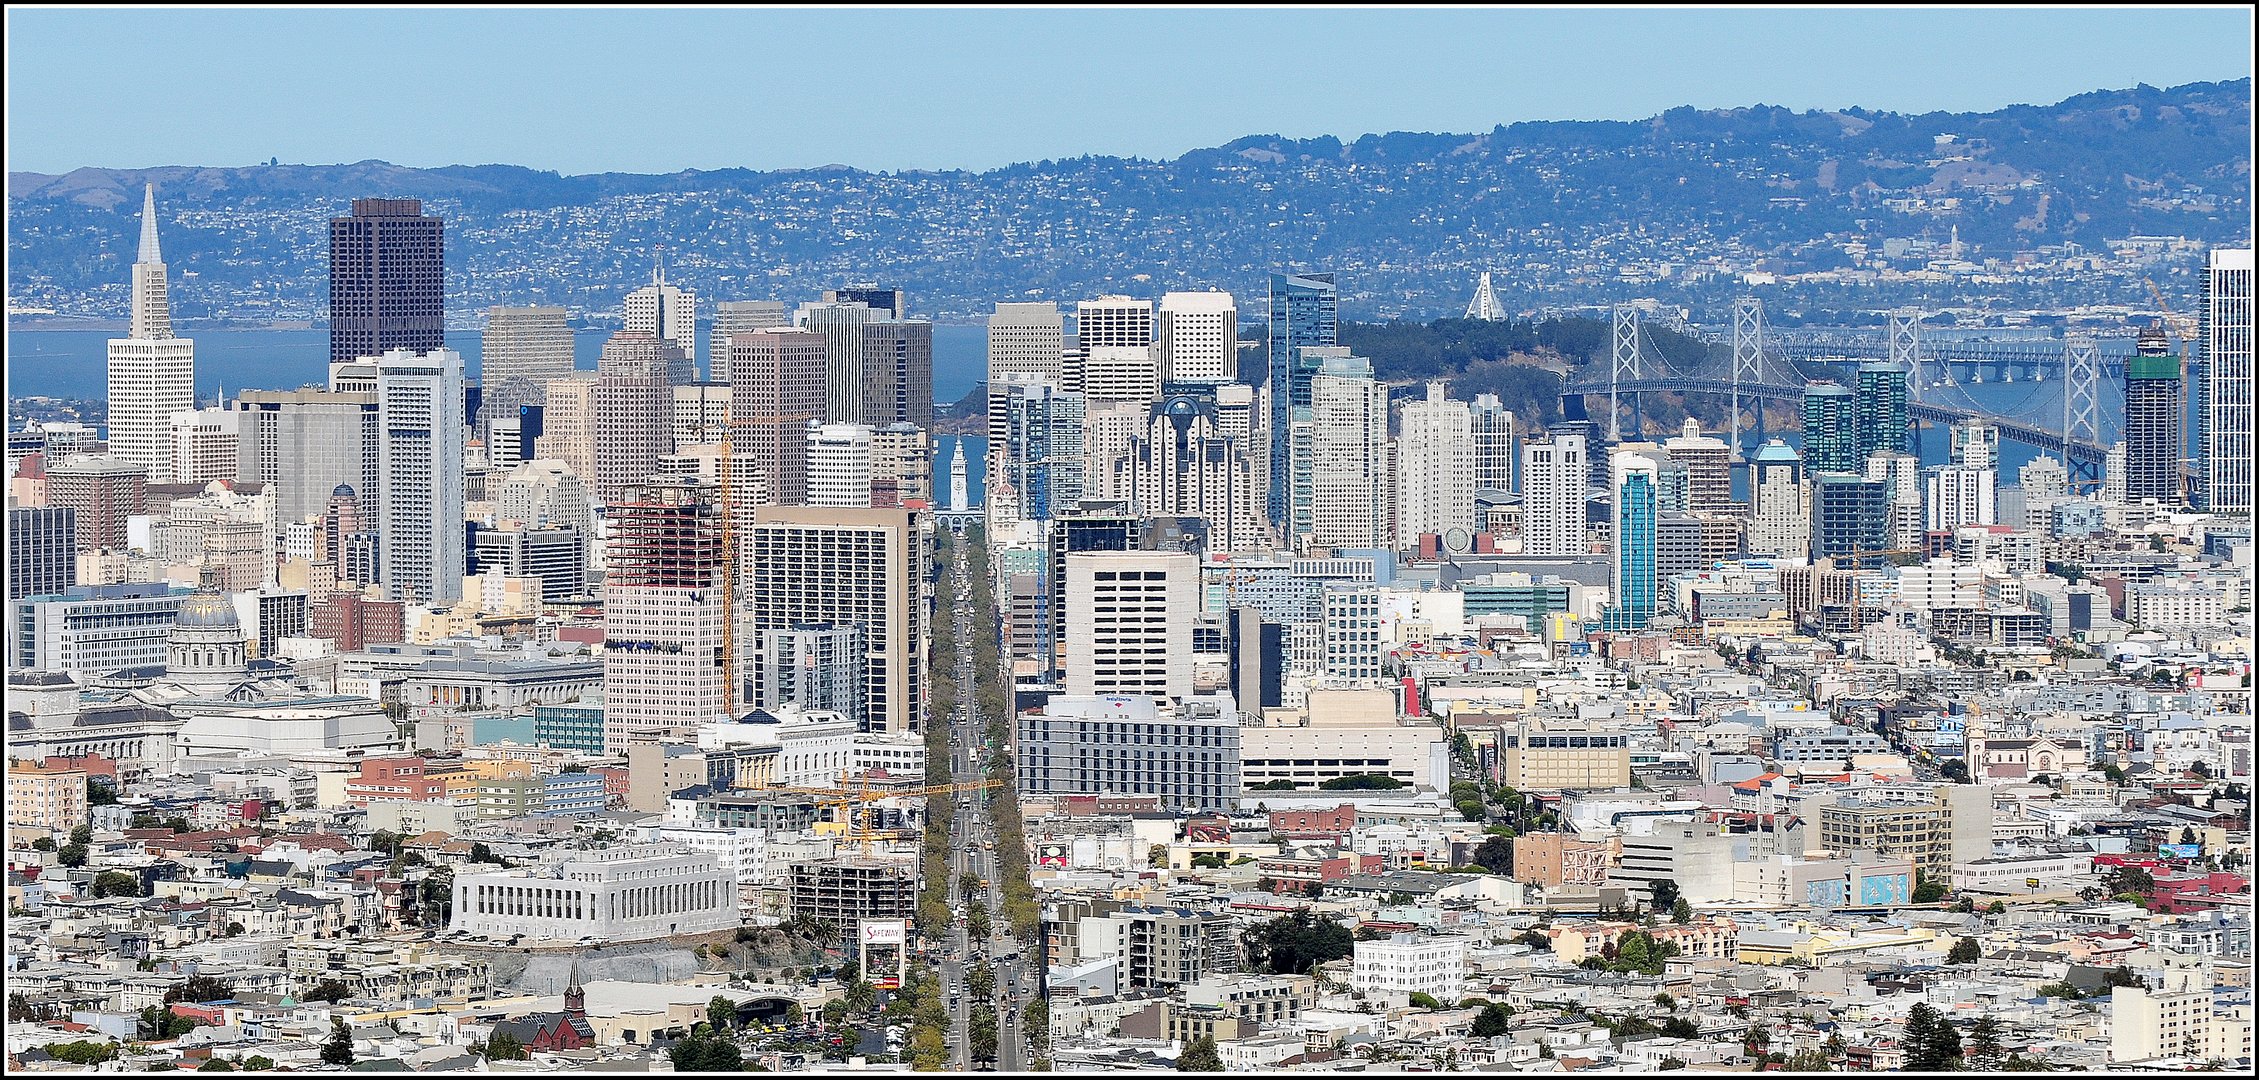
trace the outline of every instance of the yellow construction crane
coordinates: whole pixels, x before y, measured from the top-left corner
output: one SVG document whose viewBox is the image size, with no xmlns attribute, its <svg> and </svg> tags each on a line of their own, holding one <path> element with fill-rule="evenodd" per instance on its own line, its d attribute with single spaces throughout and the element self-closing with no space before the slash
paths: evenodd
<svg viewBox="0 0 2259 1080">
<path fill-rule="evenodd" d="M 843 777 L 842 781 L 856 786 L 814 788 L 778 785 L 771 789 L 818 796 L 814 804 L 820 809 L 844 810 L 844 838 L 857 844 L 860 851 L 867 855 L 872 840 L 902 835 L 902 830 L 872 828 L 869 824 L 870 805 L 883 800 L 900 797 L 943 796 L 1003 787 L 1003 780 L 968 781 L 941 785 L 875 789 L 870 786 L 868 773 L 858 777 Z"/>
<path fill-rule="evenodd" d="M 2187 344 L 2199 334 L 2197 320 L 2175 312 L 2171 307 L 2160 289 L 2153 280 L 2144 277 L 2144 282 L 2153 298 L 2162 319 L 2182 343 L 2182 357 L 2185 365 L 2187 358 Z"/>
</svg>

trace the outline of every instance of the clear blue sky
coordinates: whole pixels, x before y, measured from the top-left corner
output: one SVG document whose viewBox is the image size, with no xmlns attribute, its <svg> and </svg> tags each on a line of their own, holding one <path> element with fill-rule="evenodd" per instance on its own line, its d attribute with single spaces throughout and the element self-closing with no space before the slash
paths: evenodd
<svg viewBox="0 0 2259 1080">
<path fill-rule="evenodd" d="M 2252 13 L 2240 6 L 2190 9 L 1806 10 L 664 10 L 12 10 L 7 11 L 7 168 L 48 173 L 77 167 L 349 162 L 373 157 L 412 166 L 508 162 L 570 173 L 847 164 L 869 169 L 974 168 L 1088 153 L 1165 158 L 1247 134 L 1354 136 L 1390 130 L 1473 131 L 1530 119 L 1640 119 L 1677 105 L 1963 111 L 2053 101 L 2092 89 L 2233 79 L 2251 74 Z"/>
</svg>

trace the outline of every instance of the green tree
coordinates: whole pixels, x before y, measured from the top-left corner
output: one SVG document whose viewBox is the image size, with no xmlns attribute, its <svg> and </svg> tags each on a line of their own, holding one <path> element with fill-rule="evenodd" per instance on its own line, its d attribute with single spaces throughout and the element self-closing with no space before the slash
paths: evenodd
<svg viewBox="0 0 2259 1080">
<path fill-rule="evenodd" d="M 181 984 L 166 991 L 162 999 L 165 1004 L 184 1003 L 198 1004 L 232 999 L 235 992 L 232 984 L 208 975 L 192 975 Z"/>
<path fill-rule="evenodd" d="M 1679 888 L 1673 879 L 1657 879 L 1650 884 L 1652 902 L 1649 910 L 1660 911 L 1675 911 L 1675 906 L 1681 897 Z"/>
<path fill-rule="evenodd" d="M 1818 1048 L 1807 1048 L 1788 1055 L 1784 1062 L 1785 1072 L 1827 1072 L 1833 1070 L 1833 1064 L 1825 1050 Z"/>
<path fill-rule="evenodd" d="M 335 1003 L 351 995 L 351 987 L 343 981 L 335 978 L 324 978 L 318 982 L 314 989 L 304 995 L 304 1000 L 317 1000 Z"/>
<path fill-rule="evenodd" d="M 1681 896 L 1675 900 L 1671 907 L 1672 923 L 1683 925 L 1691 922 L 1692 914 L 1691 905 Z"/>
<path fill-rule="evenodd" d="M 1512 939 L 1515 943 L 1524 945 L 1536 950 L 1544 950 L 1549 951 L 1551 947 L 1551 939 L 1541 931 L 1533 929 L 1523 932 Z"/>
<path fill-rule="evenodd" d="M 514 1035 L 506 1031 L 497 1031 L 487 1040 L 485 1057 L 489 1060 L 526 1060 L 530 1057 L 528 1052 Z"/>
<path fill-rule="evenodd" d="M 1972 1025 L 1965 1053 L 1966 1067 L 1973 1071 L 1996 1071 L 2005 1059 L 2005 1051 L 2001 1041 L 1999 1023 L 1992 1015 L 1981 1015 Z"/>
<path fill-rule="evenodd" d="M 94 1065 L 113 1060 L 119 1056 L 120 1049 L 117 1043 L 105 1041 L 79 1040 L 74 1042 L 51 1044 L 44 1048 L 46 1053 L 54 1059 L 77 1065 Z"/>
<path fill-rule="evenodd" d="M 1961 1049 L 1958 1031 L 1935 1008 L 1925 1003 L 1917 1003 L 1910 1011 L 1905 1023 L 1903 1044 L 1907 1050 L 1907 1071 L 1922 1072 L 1952 1071 L 1960 1066 Z"/>
<path fill-rule="evenodd" d="M 1354 948 L 1353 932 L 1334 921 L 1317 917 L 1305 909 L 1252 927 L 1243 937 L 1250 966 L 1277 974 L 1307 974 L 1319 965 L 1351 954 Z"/>
<path fill-rule="evenodd" d="M 726 997 L 718 994 L 710 998 L 707 1007 L 707 1021 L 714 1031 L 726 1031 L 733 1028 L 736 1015 L 736 1005 Z"/>
<path fill-rule="evenodd" d="M 272 1071 L 276 1065 L 273 1059 L 265 1055 L 255 1054 L 243 1060 L 242 1065 L 245 1070 L 252 1071 Z"/>
<path fill-rule="evenodd" d="M 1675 1010 L 1676 1001 L 1669 993 L 1657 993 L 1652 1000 L 1657 1007 L 1666 1011 Z"/>
<path fill-rule="evenodd" d="M 1221 1059 L 1214 1038 L 1207 1036 L 1200 1036 L 1188 1042 L 1177 1060 L 1177 1070 L 1182 1071 L 1224 1071 L 1225 1067 Z"/>
<path fill-rule="evenodd" d="M 1485 1005 L 1470 1026 L 1470 1033 L 1479 1038 L 1488 1038 L 1509 1033 L 1511 1029 L 1510 1018 L 1512 1014 L 1512 1008 L 1502 1003 L 1491 1003 Z"/>
<path fill-rule="evenodd" d="M 142 895 L 140 879 L 135 875 L 119 871 L 103 871 L 97 875 L 93 882 L 92 893 L 95 898 L 118 897 L 138 897 Z"/>
<path fill-rule="evenodd" d="M 1431 1011 L 1443 1008 L 1442 1003 L 1432 996 L 1423 992 L 1413 991 L 1408 996 L 1408 1002 L 1410 1006 Z"/>
<path fill-rule="evenodd" d="M 343 1017 L 333 1016 L 330 1035 L 321 1048 L 321 1059 L 324 1064 L 337 1065 L 352 1065 L 356 1060 L 352 1034 Z"/>
<path fill-rule="evenodd" d="M 1981 947 L 1975 938 L 1958 938 L 1947 954 L 1948 964 L 1961 965 L 1974 964 L 1981 960 L 1983 955 Z"/>
<path fill-rule="evenodd" d="M 1473 852 L 1472 862 L 1496 874 L 1509 875 L 1513 872 L 1513 837 L 1506 835 L 1490 835 Z"/>
<path fill-rule="evenodd" d="M 1947 891 L 1946 883 L 1931 878 L 1924 870 L 1917 868 L 1915 885 L 1912 896 L 1912 902 L 1924 904 L 1933 903 L 1943 899 Z"/>
</svg>

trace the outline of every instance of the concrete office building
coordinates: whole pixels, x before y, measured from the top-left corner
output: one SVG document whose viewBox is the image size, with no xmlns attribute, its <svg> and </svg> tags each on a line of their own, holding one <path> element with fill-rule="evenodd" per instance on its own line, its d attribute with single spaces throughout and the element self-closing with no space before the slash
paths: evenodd
<svg viewBox="0 0 2259 1080">
<path fill-rule="evenodd" d="M 607 554 L 603 644 L 606 753 L 622 753 L 628 746 L 682 737 L 732 710 L 724 662 L 723 550 L 717 491 L 710 483 L 655 483 L 608 507 L 613 530 Z"/>
<path fill-rule="evenodd" d="M 60 506 L 32 507 L 8 506 L 7 511 L 7 596 L 12 599 L 58 594 L 76 584 L 76 510 Z"/>
<path fill-rule="evenodd" d="M 926 321 L 883 320 L 865 323 L 862 329 L 863 396 L 854 416 L 844 421 L 876 428 L 904 422 L 928 429 L 933 426 L 933 325 Z"/>
<path fill-rule="evenodd" d="M 1751 459 L 1754 506 L 1748 545 L 1749 554 L 1799 559 L 1809 556 L 1811 545 L 1811 512 L 1809 488 L 1805 481 L 1803 461 L 1797 451 L 1776 438 L 1757 450 Z"/>
<path fill-rule="evenodd" d="M 132 270 L 128 336 L 107 343 L 107 449 L 110 454 L 141 467 L 148 482 L 165 482 L 172 469 L 169 418 L 175 413 L 194 408 L 194 342 L 174 335 L 171 321 L 167 275 L 159 244 L 152 185 L 145 185 L 139 250 Z"/>
<path fill-rule="evenodd" d="M 75 545 L 78 552 L 125 551 L 128 545 L 128 519 L 146 512 L 148 470 L 142 463 L 106 453 L 75 456 L 48 470 L 47 505 L 75 511 Z"/>
<path fill-rule="evenodd" d="M 1394 538 L 1388 527 L 1393 500 L 1387 475 L 1388 434 L 1387 389 L 1373 379 L 1371 361 L 1340 348 L 1325 356 L 1310 380 L 1311 460 L 1312 465 L 1309 543 L 1318 547 L 1386 548 Z"/>
<path fill-rule="evenodd" d="M 1060 380 L 1064 341 L 1064 320 L 1056 304 L 1051 302 L 998 303 L 987 325 L 988 444 L 992 457 L 1004 446 L 1006 414 L 1003 397 L 1014 376 L 1032 376 L 1038 381 L 1056 383 Z"/>
<path fill-rule="evenodd" d="M 1190 629 L 1199 612 L 1199 567 L 1191 554 L 1126 552 L 1068 554 L 1063 593 L 1066 629 L 1063 672 L 1065 693 L 1074 696 L 1134 695 L 1183 700 L 1192 694 L 1192 643 Z"/>
<path fill-rule="evenodd" d="M 1465 402 L 1446 400 L 1442 382 L 1429 382 L 1425 399 L 1406 403 L 1401 408 L 1398 468 L 1396 547 L 1400 550 L 1416 550 L 1422 536 L 1461 537 L 1474 531 L 1475 443 L 1472 412 Z"/>
<path fill-rule="evenodd" d="M 2253 297 L 2254 249 L 2212 249 L 2208 259 L 2201 334 L 2204 374 L 2200 382 L 2205 392 L 2198 411 L 2203 426 L 2200 468 L 2207 501 L 2204 508 L 2216 513 L 2249 516 L 2253 511 L 2254 442 Z"/>
<path fill-rule="evenodd" d="M 378 487 L 384 494 L 378 514 L 380 577 L 390 597 L 415 603 L 445 605 L 460 599 L 465 566 L 464 377 L 461 355 L 443 348 L 421 355 L 399 348 L 384 354 L 376 363 L 379 414 Z"/>
<path fill-rule="evenodd" d="M 362 512 L 374 515 L 380 507 L 379 474 L 378 399 L 374 392 L 344 392 L 310 388 L 286 391 L 247 390 L 234 400 L 238 436 L 236 480 L 259 483 L 274 502 L 277 521 L 302 522 L 321 513 L 338 485 L 350 486 L 359 494 Z"/>
<path fill-rule="evenodd" d="M 536 941 L 576 941 L 585 938 L 608 944 L 728 930 L 739 924 L 738 883 L 711 855 L 685 852 L 667 845 L 629 845 L 565 856 L 539 867 L 496 873 L 456 875 L 449 929 L 492 937 L 522 935 Z"/>
<path fill-rule="evenodd" d="M 924 664 L 927 641 L 921 585 L 928 577 L 929 549 L 914 510 L 761 506 L 746 533 L 743 572 L 745 631 L 761 647 L 771 631 L 814 625 L 857 628 L 864 638 L 862 730 L 877 732 L 917 731 L 926 694 Z"/>
<path fill-rule="evenodd" d="M 1619 730 L 1563 721 L 1536 718 L 1501 724 L 1497 744 L 1497 782 L 1517 790 L 1550 792 L 1570 788 L 1581 789 L 1626 787 L 1630 784 L 1629 736 Z"/>
<path fill-rule="evenodd" d="M 826 424 L 813 429 L 808 439 L 807 504 L 812 506 L 869 508 L 872 504 L 872 433 L 869 427 L 858 424 Z"/>
<path fill-rule="evenodd" d="M 131 668 L 165 664 L 168 642 L 178 611 L 191 591 L 156 583 L 69 587 L 57 595 L 11 596 L 9 629 L 13 648 L 11 666 L 89 678 Z"/>
<path fill-rule="evenodd" d="M 674 348 L 665 355 L 666 366 L 661 374 L 666 385 L 678 385 L 697 381 L 695 324 L 697 298 L 695 292 L 665 283 L 663 266 L 655 266 L 652 283 L 629 294 L 623 302 L 623 332 L 666 342 Z"/>
<path fill-rule="evenodd" d="M 575 368 L 574 339 L 565 308 L 541 306 L 497 306 L 489 309 L 481 337 L 480 408 L 474 424 L 481 433 L 488 433 L 500 425 L 517 421 L 522 406 L 543 406 L 548 381 L 569 377 Z"/>
<path fill-rule="evenodd" d="M 730 339 L 738 334 L 757 330 L 787 328 L 791 326 L 790 306 L 784 301 L 756 300 L 719 301 L 715 307 L 708 348 L 709 381 L 727 384 L 730 376 L 728 362 Z"/>
<path fill-rule="evenodd" d="M 398 349 L 420 355 L 444 349 L 444 224 L 440 218 L 424 215 L 419 199 L 353 199 L 350 216 L 330 219 L 330 363 L 351 363 Z"/>
<path fill-rule="evenodd" d="M 643 484 L 657 472 L 659 458 L 672 452 L 673 393 L 669 373 L 680 361 L 680 347 L 645 332 L 624 330 L 611 336 L 602 350 L 593 398 L 592 437 L 596 445 L 594 489 L 599 500 L 610 502 L 623 498 L 628 491 Z"/>
<path fill-rule="evenodd" d="M 534 458 L 561 461 L 567 471 L 592 486 L 597 481 L 595 425 L 597 372 L 576 372 L 572 378 L 553 380 L 546 384 L 542 433 L 534 439 Z"/>
<path fill-rule="evenodd" d="M 1522 472 L 1523 516 L 1522 554 L 1545 556 L 1587 554 L 1586 505 L 1590 471 L 1585 437 L 1578 434 L 1554 431 L 1545 439 L 1524 444 Z"/>
<path fill-rule="evenodd" d="M 795 313 L 794 326 L 821 339 L 825 359 L 823 373 L 823 398 L 819 413 L 823 423 L 861 423 L 866 394 L 864 329 L 866 324 L 883 319 L 887 315 L 859 302 L 803 304 Z M 740 381 L 733 375 L 733 383 Z"/>
<path fill-rule="evenodd" d="M 1042 711 L 1023 714 L 1017 719 L 1016 762 L 1019 792 L 1030 794 L 1156 795 L 1166 811 L 1184 813 L 1235 807 L 1241 788 L 1239 719 L 1236 705 L 1226 696 L 1192 698 L 1168 708 L 1151 696 L 1084 696 L 1071 693 L 1051 698 Z"/>
<path fill-rule="evenodd" d="M 806 329 L 752 331 L 732 337 L 730 348 L 732 399 L 730 409 L 734 462 L 760 477 L 769 501 L 785 505 L 802 505 L 807 499 L 806 465 L 809 422 L 825 419 L 826 371 L 832 361 L 826 336 Z M 860 366 L 860 325 L 857 321 L 855 365 Z"/>
<path fill-rule="evenodd" d="M 1163 383 L 1228 383 L 1236 380 L 1238 333 L 1235 298 L 1223 291 L 1193 292 L 1165 292 L 1156 312 L 1154 333 L 1159 355 L 1160 378 Z"/>
</svg>

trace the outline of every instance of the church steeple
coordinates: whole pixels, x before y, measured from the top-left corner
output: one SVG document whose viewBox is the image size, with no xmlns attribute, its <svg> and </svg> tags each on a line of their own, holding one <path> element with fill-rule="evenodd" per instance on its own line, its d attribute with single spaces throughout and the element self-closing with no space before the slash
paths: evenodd
<svg viewBox="0 0 2259 1080">
<path fill-rule="evenodd" d="M 582 983 L 578 957 L 576 955 L 571 962 L 568 984 L 564 996 L 564 1012 L 567 1019 L 586 1019 L 585 1001 L 585 990 Z"/>
</svg>

